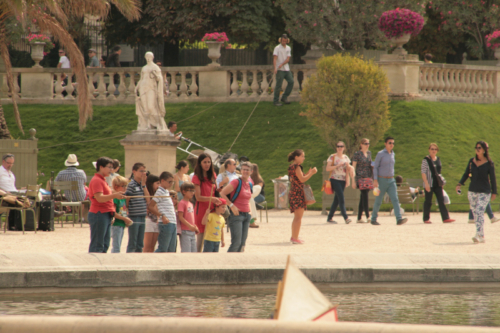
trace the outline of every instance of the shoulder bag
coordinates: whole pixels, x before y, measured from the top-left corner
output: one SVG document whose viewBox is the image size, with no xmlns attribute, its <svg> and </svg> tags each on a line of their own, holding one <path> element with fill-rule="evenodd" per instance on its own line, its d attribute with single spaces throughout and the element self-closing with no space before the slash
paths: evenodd
<svg viewBox="0 0 500 333">
<path fill-rule="evenodd" d="M 437 174 L 437 172 L 431 159 L 428 155 L 424 158 L 426 159 L 430 169 L 431 169 L 431 172 L 436 178 L 439 186 L 442 187 L 446 184 L 446 182 L 444 178 L 441 174 Z"/>
<path fill-rule="evenodd" d="M 334 193 L 334 191 L 332 187 L 331 186 L 330 178 L 331 178 L 333 170 L 332 170 L 329 175 L 329 176 L 328 180 L 324 180 L 323 183 L 321 191 L 328 195 L 333 195 Z M 332 164 L 334 163 L 335 159 L 335 155 L 333 155 L 333 159 Z M 327 165 L 328 167 L 328 162 Z"/>
<path fill-rule="evenodd" d="M 315 203 L 316 202 L 311 186 L 307 184 L 304 184 L 303 187 L 304 192 L 305 196 L 306 205 L 311 205 Z"/>
</svg>

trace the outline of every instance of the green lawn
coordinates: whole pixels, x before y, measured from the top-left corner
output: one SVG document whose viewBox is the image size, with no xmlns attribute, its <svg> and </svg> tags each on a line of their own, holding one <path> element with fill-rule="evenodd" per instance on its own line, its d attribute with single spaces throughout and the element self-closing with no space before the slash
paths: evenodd
<svg viewBox="0 0 500 333">
<path fill-rule="evenodd" d="M 467 201 L 465 194 L 460 197 L 453 193 L 453 189 L 465 169 L 467 161 L 474 153 L 474 145 L 477 140 L 486 140 L 490 143 L 492 159 L 497 161 L 500 156 L 496 143 L 500 142 L 499 124 L 500 118 L 499 105 L 480 105 L 416 101 L 412 102 L 391 102 L 392 125 L 387 134 L 395 137 L 396 173 L 408 178 L 420 178 L 420 165 L 430 142 L 438 143 L 443 164 L 443 174 L 448 181 L 446 188 L 453 203 Z M 69 153 L 77 154 L 81 166 L 89 175 L 93 172 L 91 162 L 104 155 L 123 161 L 124 151 L 119 142 L 120 138 L 86 143 L 70 143 L 71 142 L 125 135 L 136 128 L 137 120 L 134 105 L 124 105 L 105 107 L 94 106 L 94 118 L 81 133 L 78 129 L 78 112 L 76 106 L 44 105 L 20 105 L 21 118 L 26 132 L 31 128 L 36 128 L 39 141 L 39 171 L 45 174 L 39 178 L 44 185 L 52 170 L 56 172 L 64 168 L 63 163 Z M 257 163 L 266 182 L 266 194 L 271 204 L 274 193 L 271 179 L 287 174 L 287 153 L 301 147 L 306 153 L 305 169 L 315 165 L 320 170 L 323 162 L 333 151 L 321 139 L 314 128 L 305 117 L 298 116 L 302 107 L 297 103 L 278 108 L 267 102 L 261 102 L 231 151 L 249 157 L 251 161 Z M 209 110 L 180 124 L 178 129 L 183 131 L 187 137 L 220 153 L 227 151 L 255 105 L 254 103 L 222 103 Z M 183 104 L 168 104 L 166 120 L 181 120 L 209 107 L 215 103 L 187 103 Z M 15 125 L 11 105 L 4 105 L 6 116 L 13 138 L 24 139 L 30 135 L 22 136 Z M 317 174 L 310 181 L 318 202 L 315 207 L 320 207 L 321 176 Z M 383 142 L 379 142 L 371 147 L 374 156 L 383 146 Z M 178 151 L 177 160 L 187 158 L 186 154 Z M 53 148 L 41 149 L 61 143 L 69 144 Z M 130 170 L 122 170 L 121 174 L 129 174 Z"/>
</svg>

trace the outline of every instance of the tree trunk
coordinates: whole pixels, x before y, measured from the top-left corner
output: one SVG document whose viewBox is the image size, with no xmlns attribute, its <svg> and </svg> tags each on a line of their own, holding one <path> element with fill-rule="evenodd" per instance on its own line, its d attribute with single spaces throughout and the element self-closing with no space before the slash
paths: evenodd
<svg viewBox="0 0 500 333">
<path fill-rule="evenodd" d="M 2 105 L 0 103 L 0 139 L 11 139 L 11 136 L 6 122 Z"/>
</svg>

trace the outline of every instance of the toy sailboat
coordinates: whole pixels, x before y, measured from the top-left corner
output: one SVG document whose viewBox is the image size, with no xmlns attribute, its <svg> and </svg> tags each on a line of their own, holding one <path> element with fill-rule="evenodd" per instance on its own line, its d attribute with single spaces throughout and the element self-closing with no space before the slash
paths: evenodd
<svg viewBox="0 0 500 333">
<path fill-rule="evenodd" d="M 338 322 L 337 310 L 337 306 L 332 304 L 297 267 L 288 255 L 287 264 L 282 281 L 279 281 L 275 308 L 273 317 L 275 320 L 288 321 L 325 321 Z"/>
</svg>

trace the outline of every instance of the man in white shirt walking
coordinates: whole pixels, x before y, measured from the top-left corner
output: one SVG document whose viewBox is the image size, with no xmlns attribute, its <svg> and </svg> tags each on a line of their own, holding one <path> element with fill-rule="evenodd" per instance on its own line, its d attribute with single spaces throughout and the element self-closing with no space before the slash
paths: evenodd
<svg viewBox="0 0 500 333">
<path fill-rule="evenodd" d="M 279 100 L 279 97 L 283 80 L 284 79 L 288 82 L 287 86 L 281 100 L 285 104 L 290 104 L 287 98 L 290 94 L 293 88 L 294 82 L 292 73 L 289 67 L 289 62 L 291 58 L 291 48 L 286 45 L 289 41 L 289 40 L 286 34 L 283 34 L 279 40 L 280 44 L 275 47 L 273 54 L 273 61 L 276 84 L 274 92 L 274 106 L 282 106 Z"/>
</svg>

